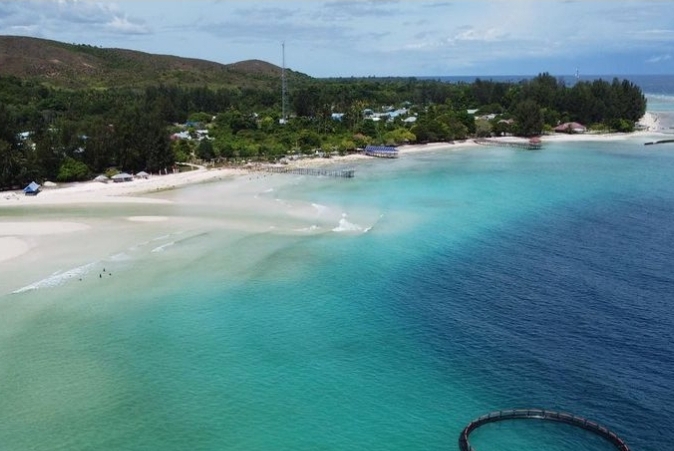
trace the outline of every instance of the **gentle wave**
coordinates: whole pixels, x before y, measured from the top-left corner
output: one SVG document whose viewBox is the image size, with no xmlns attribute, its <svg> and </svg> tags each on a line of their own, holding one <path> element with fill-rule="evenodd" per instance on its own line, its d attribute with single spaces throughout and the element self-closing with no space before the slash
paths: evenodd
<svg viewBox="0 0 674 451">
<path fill-rule="evenodd" d="M 175 241 L 171 241 L 159 246 L 158 246 L 151 250 L 152 253 L 161 252 L 167 248 L 179 244 L 183 244 L 192 240 L 208 236 L 208 232 L 204 232 L 193 235 L 187 236 L 181 239 Z M 171 234 L 174 235 L 181 235 L 187 232 L 181 231 Z M 171 236 L 170 234 L 166 237 Z"/>
<path fill-rule="evenodd" d="M 51 288 L 59 286 L 74 278 L 81 278 L 93 270 L 96 265 L 101 262 L 97 261 L 61 272 L 59 271 L 46 278 L 18 289 L 11 293 L 17 294 L 39 289 Z M 113 262 L 126 261 L 133 259 L 127 252 L 121 252 L 107 257 L 107 261 Z M 171 246 L 176 245 L 173 241 L 154 248 L 151 252 L 161 252 Z M 128 249 L 134 251 L 140 246 L 149 244 L 149 240 Z M 151 241 L 156 241 L 168 238 L 170 235 L 155 238 Z M 175 233 L 179 235 L 185 232 L 184 231 Z M 196 236 L 204 235 L 203 233 Z M 189 239 L 187 238 L 181 241 Z"/>
<path fill-rule="evenodd" d="M 309 227 L 299 229 L 295 229 L 295 231 L 302 232 L 311 232 L 316 231 L 321 229 L 321 227 L 316 225 L 312 225 Z"/>
<path fill-rule="evenodd" d="M 77 277 L 81 277 L 89 273 L 99 262 L 93 262 L 88 264 L 68 270 L 64 272 L 57 272 L 50 276 L 39 281 L 18 289 L 12 292 L 13 294 L 17 294 L 29 291 L 45 288 L 52 288 L 63 284 L 70 279 Z"/>
<path fill-rule="evenodd" d="M 665 102 L 674 103 L 674 95 L 659 94 L 651 93 L 646 93 L 645 96 L 649 99 Z"/>
<path fill-rule="evenodd" d="M 363 233 L 366 233 L 370 231 L 384 216 L 384 214 L 380 214 L 380 215 L 376 222 L 370 226 L 365 228 L 363 231 Z"/>
<path fill-rule="evenodd" d="M 158 252 L 162 252 L 167 248 L 172 246 L 175 245 L 175 242 L 171 241 L 173 242 L 166 243 L 151 250 L 153 251 L 150 252 L 154 253 Z"/>
</svg>

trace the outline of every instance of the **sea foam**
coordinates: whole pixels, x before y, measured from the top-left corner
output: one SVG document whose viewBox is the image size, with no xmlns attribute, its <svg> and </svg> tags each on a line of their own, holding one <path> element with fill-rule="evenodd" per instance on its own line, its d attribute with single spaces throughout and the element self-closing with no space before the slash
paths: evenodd
<svg viewBox="0 0 674 451">
<path fill-rule="evenodd" d="M 166 243 L 151 250 L 153 251 L 150 252 L 154 253 L 158 252 L 162 252 L 167 248 L 174 245 L 176 243 L 174 242 L 170 242 Z"/>
<path fill-rule="evenodd" d="M 13 291 L 14 294 L 45 288 L 51 288 L 62 285 L 72 278 L 81 277 L 92 271 L 99 262 L 93 262 L 88 264 L 84 265 L 64 271 L 65 272 L 58 271 L 46 278 Z"/>
<path fill-rule="evenodd" d="M 352 223 L 347 220 L 347 215 L 343 214 L 341 219 L 339 221 L 338 226 L 332 229 L 332 231 L 337 232 L 359 232 L 363 230 L 363 229 L 360 225 Z"/>
</svg>

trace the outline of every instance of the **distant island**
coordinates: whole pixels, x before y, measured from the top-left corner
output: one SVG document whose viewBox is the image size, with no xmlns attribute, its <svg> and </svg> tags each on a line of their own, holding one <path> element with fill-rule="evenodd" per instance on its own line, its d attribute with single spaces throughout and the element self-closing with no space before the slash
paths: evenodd
<svg viewBox="0 0 674 451">
<path fill-rule="evenodd" d="M 547 73 L 515 83 L 476 79 L 471 83 L 450 83 L 412 78 L 364 78 L 318 79 L 261 61 L 248 61 L 227 65 L 206 61 L 117 49 L 108 49 L 32 38 L 0 36 L 0 189 L 20 188 L 31 182 L 89 180 L 99 174 L 170 171 L 179 162 L 213 162 L 230 165 L 253 161 L 277 161 L 289 154 L 346 154 L 374 144 L 393 146 L 409 143 L 441 142 L 509 135 L 531 137 L 547 132 L 632 131 L 646 109 L 646 100 L 640 88 L 626 79 L 580 81 L 571 86 Z"/>
</svg>

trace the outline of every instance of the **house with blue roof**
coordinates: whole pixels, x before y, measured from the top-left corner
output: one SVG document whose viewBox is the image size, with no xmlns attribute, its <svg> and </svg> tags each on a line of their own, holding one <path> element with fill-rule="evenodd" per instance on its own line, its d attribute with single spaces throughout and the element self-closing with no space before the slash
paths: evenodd
<svg viewBox="0 0 674 451">
<path fill-rule="evenodd" d="M 33 181 L 29 185 L 25 187 L 23 191 L 24 191 L 25 195 L 29 196 L 29 195 L 33 196 L 37 195 L 40 191 L 41 187 L 40 185 Z"/>
</svg>

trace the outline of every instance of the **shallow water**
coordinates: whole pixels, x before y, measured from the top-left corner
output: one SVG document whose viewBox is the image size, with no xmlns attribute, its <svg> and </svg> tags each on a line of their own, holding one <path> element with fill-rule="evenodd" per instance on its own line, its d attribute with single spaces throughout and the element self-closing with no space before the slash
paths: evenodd
<svg viewBox="0 0 674 451">
<path fill-rule="evenodd" d="M 674 441 L 669 425 L 674 397 L 669 381 L 674 370 L 674 316 L 671 311 L 674 224 L 673 153 L 634 141 L 548 144 L 541 153 L 492 148 L 463 152 L 427 152 L 359 165 L 353 181 L 276 175 L 232 185 L 228 181 L 158 194 L 174 205 L 106 206 L 96 210 L 64 209 L 42 215 L 96 223 L 91 234 L 105 242 L 85 250 L 80 261 L 64 251 L 63 271 L 93 264 L 84 276 L 0 297 L 0 449 L 214 449 L 360 449 L 403 450 L 456 449 L 459 432 L 470 420 L 494 409 L 537 407 L 569 411 L 611 426 L 635 451 L 661 450 Z M 589 435 L 554 424 L 503 423 L 475 433 L 473 444 L 479 449 L 564 450 L 610 449 Z M 163 223 L 132 223 L 125 218 L 136 215 L 168 216 Z"/>
</svg>

